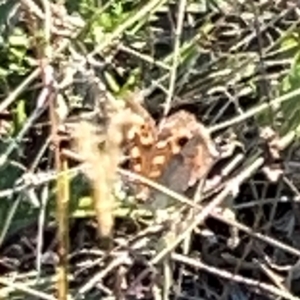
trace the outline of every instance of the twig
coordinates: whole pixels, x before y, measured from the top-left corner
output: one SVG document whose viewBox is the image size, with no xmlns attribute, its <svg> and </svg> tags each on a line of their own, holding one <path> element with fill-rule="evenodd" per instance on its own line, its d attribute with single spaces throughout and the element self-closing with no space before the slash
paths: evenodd
<svg viewBox="0 0 300 300">
<path fill-rule="evenodd" d="M 16 282 L 12 282 L 5 278 L 1 277 L 0 278 L 0 284 L 11 288 L 15 290 L 18 290 L 23 292 L 27 294 L 35 297 L 39 299 L 46 300 L 57 300 L 56 298 L 46 293 L 39 291 L 33 289 L 29 287 L 24 284 Z M 1 289 L 0 291 L 1 293 Z"/>
<path fill-rule="evenodd" d="M 73 176 L 77 175 L 82 170 L 83 166 L 79 166 L 72 169 L 69 169 L 63 172 L 58 173 L 56 172 L 43 173 L 43 175 L 33 174 L 32 173 L 32 177 L 36 177 L 38 178 L 33 178 L 32 181 L 25 182 L 24 184 L 20 184 L 20 183 L 16 184 L 13 188 L 0 191 L 0 198 L 6 198 L 10 197 L 15 194 L 24 192 L 26 190 L 30 188 L 38 187 L 39 186 L 50 182 L 57 179 L 60 175 L 64 175 Z M 23 180 L 26 181 L 25 177 Z M 38 177 L 41 176 L 41 178 Z M 26 173 L 25 176 L 26 178 Z"/>
<path fill-rule="evenodd" d="M 179 3 L 178 15 L 177 20 L 177 24 L 175 32 L 175 37 L 173 55 L 173 62 L 170 74 L 169 85 L 167 97 L 164 109 L 164 115 L 165 117 L 168 113 L 171 107 L 172 98 L 174 93 L 175 87 L 176 78 L 180 55 L 180 44 L 181 44 L 180 40 L 182 31 L 185 12 L 185 9 L 187 1 L 185 0 L 181 0 Z"/>
<path fill-rule="evenodd" d="M 253 237 L 254 237 L 281 249 L 293 255 L 300 257 L 300 251 L 293 247 L 286 245 L 279 241 L 275 239 L 259 233 L 254 232 L 248 227 L 236 221 L 228 220 L 221 215 L 213 211 L 208 214 L 214 218 L 231 226 L 233 226 L 246 233 Z M 140 181 L 140 182 L 149 186 L 157 190 L 162 193 L 163 193 L 176 200 L 193 208 L 199 210 L 203 208 L 201 206 L 188 198 L 173 191 L 163 186 L 162 185 L 144 177 L 138 174 L 119 168 L 118 171 L 120 175 L 128 177 L 134 180 Z M 74 159 L 81 161 L 81 157 L 68 150 L 63 150 L 65 155 Z M 83 164 L 82 168 L 85 166 Z M 232 180 L 235 181 L 235 178 Z"/>
<path fill-rule="evenodd" d="M 195 227 L 202 223 L 211 212 L 217 207 L 238 187 L 258 169 L 263 164 L 264 160 L 261 158 L 259 158 L 251 165 L 245 170 L 240 173 L 235 179 L 230 181 L 220 193 L 206 206 L 196 215 L 194 219 L 178 237 L 151 260 L 151 263 L 154 264 L 158 263 L 163 257 L 169 253 L 193 231 Z"/>
<path fill-rule="evenodd" d="M 57 180 L 57 209 L 56 213 L 58 225 L 58 240 L 59 244 L 58 251 L 59 262 L 57 267 L 58 283 L 58 300 L 67 300 L 68 290 L 68 263 L 69 241 L 69 217 L 68 213 L 69 199 L 69 181 L 68 177 L 64 176 L 60 176 Z M 67 160 L 60 155 L 60 151 L 58 149 L 56 155 L 56 166 L 58 170 L 64 171 L 68 168 L 67 164 Z"/>
<path fill-rule="evenodd" d="M 277 296 L 283 297 L 284 299 L 293 300 L 299 300 L 300 298 L 294 296 L 290 293 L 286 291 L 277 288 L 271 285 L 262 282 L 257 280 L 255 280 L 231 273 L 227 271 L 218 269 L 212 266 L 208 266 L 200 261 L 201 260 L 196 260 L 177 253 L 172 253 L 171 256 L 173 260 L 183 263 L 198 269 L 204 270 L 219 277 L 239 283 L 247 285 L 253 288 L 253 290 L 260 289 Z"/>
<path fill-rule="evenodd" d="M 161 251 L 153 258 L 151 260 L 150 265 L 157 264 L 159 262 L 167 255 L 177 247 L 189 234 L 211 214 L 215 208 L 222 204 L 222 202 L 248 178 L 254 172 L 261 167 L 264 162 L 264 158 L 259 158 L 250 165 L 247 169 L 243 171 L 235 178 L 228 183 L 225 187 L 207 206 L 203 207 L 200 211 L 190 223 L 186 227 L 179 236 L 178 236 L 172 241 Z M 130 286 L 129 290 L 132 290 L 136 284 L 145 278 L 150 271 L 150 268 L 147 268 L 137 276 L 136 280 Z"/>
<path fill-rule="evenodd" d="M 0 248 L 2 244 L 8 231 L 11 224 L 14 216 L 20 203 L 22 199 L 22 196 L 20 195 L 19 194 L 15 200 L 12 196 L 11 199 L 10 199 L 12 203 L 8 213 L 7 213 L 5 221 L 2 230 L 1 228 L 0 241 Z"/>
<path fill-rule="evenodd" d="M 75 298 L 80 297 L 78 296 L 83 295 L 90 291 L 95 285 L 103 279 L 106 275 L 117 267 L 129 261 L 130 259 L 128 253 L 124 253 L 115 259 L 103 270 L 98 273 L 94 276 L 86 283 L 79 289 L 78 293 Z"/>
<path fill-rule="evenodd" d="M 51 133 L 55 147 L 55 168 L 58 173 L 66 171 L 68 168 L 68 163 L 65 157 L 61 155 L 60 142 L 58 134 L 59 122 L 59 118 L 55 110 L 56 106 L 57 94 L 54 88 L 54 71 L 51 65 L 53 54 L 51 43 L 51 20 L 52 20 L 50 3 L 46 0 L 42 1 L 45 15 L 44 30 L 44 36 L 45 42 L 43 55 L 40 59 L 44 86 L 41 93 L 44 97 L 40 103 L 38 102 L 37 106 L 45 105 L 47 101 L 49 105 L 49 117 L 51 125 Z M 69 194 L 69 181 L 68 177 L 64 175 L 59 175 L 57 181 L 56 208 L 56 215 L 58 226 L 58 257 L 59 259 L 57 267 L 58 283 L 57 291 L 58 291 L 58 300 L 67 300 L 68 292 L 68 262 L 69 240 L 69 227 L 68 216 Z"/>
<path fill-rule="evenodd" d="M 161 68 L 164 70 L 170 71 L 170 66 L 162 61 L 155 60 L 154 58 L 149 55 L 144 54 L 137 51 L 122 44 L 118 44 L 118 49 L 124 52 L 132 55 L 137 57 L 142 60 L 150 64 Z"/>
<path fill-rule="evenodd" d="M 146 17 L 146 15 L 153 11 L 155 11 L 164 4 L 168 0 L 153 0 L 151 1 L 150 1 L 145 5 L 138 11 L 124 22 L 117 27 L 113 32 L 105 37 L 102 43 L 98 46 L 88 55 L 88 59 L 94 56 L 100 52 L 108 46 L 117 38 L 129 28 L 139 20 L 141 20 Z"/>
<path fill-rule="evenodd" d="M 215 132 L 237 124 L 242 122 L 268 109 L 272 108 L 272 106 L 276 106 L 284 102 L 292 99 L 295 97 L 300 95 L 300 88 L 297 89 L 292 91 L 273 100 L 272 100 L 268 103 L 264 103 L 257 106 L 249 110 L 243 114 L 233 118 L 230 120 L 214 125 L 210 128 L 210 132 Z"/>
<path fill-rule="evenodd" d="M 9 96 L 0 103 L 0 112 L 3 112 L 11 103 L 17 99 L 17 98 L 31 82 L 39 76 L 40 72 L 40 68 L 36 68 L 18 87 L 12 92 L 9 95 Z"/>
</svg>

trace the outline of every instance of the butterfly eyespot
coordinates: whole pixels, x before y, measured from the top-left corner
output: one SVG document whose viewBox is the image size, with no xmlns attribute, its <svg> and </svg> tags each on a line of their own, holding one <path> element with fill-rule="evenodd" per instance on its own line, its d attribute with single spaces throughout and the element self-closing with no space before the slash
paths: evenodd
<svg viewBox="0 0 300 300">
<path fill-rule="evenodd" d="M 182 137 L 177 140 L 177 145 L 181 147 L 182 147 L 188 142 L 188 138 L 186 137 Z"/>
</svg>

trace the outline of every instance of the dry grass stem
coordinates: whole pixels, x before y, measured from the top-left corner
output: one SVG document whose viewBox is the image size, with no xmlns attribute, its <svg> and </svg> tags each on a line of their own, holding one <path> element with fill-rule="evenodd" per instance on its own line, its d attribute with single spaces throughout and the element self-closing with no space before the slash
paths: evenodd
<svg viewBox="0 0 300 300">
<path fill-rule="evenodd" d="M 98 226 L 98 232 L 101 237 L 106 238 L 111 237 L 113 231 L 114 219 L 113 213 L 115 206 L 114 196 L 112 194 L 113 185 L 117 177 L 117 173 L 122 154 L 121 145 L 124 138 L 124 133 L 128 128 L 134 124 L 140 124 L 143 120 L 143 118 L 132 112 L 132 110 L 127 108 L 123 111 L 117 112 L 111 118 L 107 127 L 104 139 L 105 141 L 103 148 L 99 150 L 99 138 L 96 134 L 96 126 L 86 121 L 80 121 L 74 132 L 74 143 L 76 151 L 82 158 L 83 162 L 87 165 L 85 172 L 91 184 L 93 192 L 93 200 Z"/>
</svg>

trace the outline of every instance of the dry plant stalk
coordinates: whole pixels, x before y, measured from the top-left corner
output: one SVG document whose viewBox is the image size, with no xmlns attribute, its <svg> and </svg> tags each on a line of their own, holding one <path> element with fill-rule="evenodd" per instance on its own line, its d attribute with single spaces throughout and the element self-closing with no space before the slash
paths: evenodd
<svg viewBox="0 0 300 300">
<path fill-rule="evenodd" d="M 100 150 L 98 145 L 99 137 L 96 136 L 96 126 L 87 121 L 80 121 L 74 132 L 75 149 L 82 158 L 87 167 L 85 170 L 87 176 L 92 186 L 94 207 L 98 225 L 98 233 L 101 238 L 110 238 L 112 234 L 114 222 L 113 209 L 114 211 L 114 197 L 111 192 L 117 176 L 117 172 L 122 152 L 121 147 L 124 137 L 125 132 L 132 126 L 143 122 L 143 118 L 133 113 L 131 109 L 128 108 L 116 113 L 110 118 L 104 139 L 105 141 L 103 148 Z"/>
</svg>

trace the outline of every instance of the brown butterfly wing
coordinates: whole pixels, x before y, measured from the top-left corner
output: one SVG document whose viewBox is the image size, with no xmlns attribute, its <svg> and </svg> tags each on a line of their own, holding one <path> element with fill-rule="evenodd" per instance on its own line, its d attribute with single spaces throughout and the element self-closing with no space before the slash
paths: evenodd
<svg viewBox="0 0 300 300">
<path fill-rule="evenodd" d="M 162 174 L 158 181 L 162 184 L 175 191 L 179 193 L 184 193 L 188 188 L 193 186 L 198 180 L 200 180 L 206 176 L 215 160 L 214 153 L 211 153 L 209 148 L 204 142 L 202 136 L 198 135 L 195 135 L 184 145 L 180 152 L 172 157 L 162 173 Z"/>
<path fill-rule="evenodd" d="M 128 136 L 130 163 L 130 169 L 146 177 L 156 181 L 173 190 L 179 193 L 183 193 L 190 187 L 194 185 L 197 181 L 205 176 L 209 170 L 216 156 L 216 151 L 207 129 L 200 123 L 196 119 L 194 115 L 184 111 L 180 111 L 165 119 L 158 129 L 151 118 L 147 118 L 142 126 L 133 128 L 129 131 Z M 145 192 L 145 188 L 140 186 L 137 190 Z"/>
</svg>

